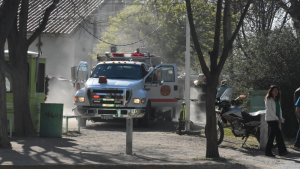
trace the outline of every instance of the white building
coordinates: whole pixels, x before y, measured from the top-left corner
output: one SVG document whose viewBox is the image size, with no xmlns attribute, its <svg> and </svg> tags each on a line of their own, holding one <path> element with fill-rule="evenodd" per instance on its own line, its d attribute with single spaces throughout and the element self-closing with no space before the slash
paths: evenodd
<svg viewBox="0 0 300 169">
<path fill-rule="evenodd" d="M 92 60 L 88 53 L 93 53 L 94 46 L 100 42 L 93 36 L 99 37 L 101 32 L 108 24 L 107 19 L 108 21 L 109 16 L 114 15 L 126 5 L 126 1 L 118 0 L 61 0 L 54 11 L 52 12 L 45 30 L 41 36 L 41 45 L 42 54 L 47 57 L 46 74 L 57 77 L 63 77 L 67 79 L 71 79 L 71 67 L 78 65 L 79 61 L 87 61 L 91 66 L 91 62 L 94 66 L 96 64 L 96 60 Z M 39 23 L 42 19 L 44 10 L 52 3 L 52 0 L 30 0 L 28 28 L 28 36 L 38 27 Z M 38 38 L 30 45 L 29 50 L 32 51 L 38 52 Z"/>
</svg>

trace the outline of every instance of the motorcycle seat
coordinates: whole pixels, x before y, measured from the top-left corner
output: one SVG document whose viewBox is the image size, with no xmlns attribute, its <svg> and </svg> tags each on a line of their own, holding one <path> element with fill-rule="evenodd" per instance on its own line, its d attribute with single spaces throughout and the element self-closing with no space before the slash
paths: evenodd
<svg viewBox="0 0 300 169">
<path fill-rule="evenodd" d="M 261 119 L 260 114 L 256 116 L 253 116 L 248 113 L 243 111 L 242 114 L 243 119 L 245 123 L 253 121 L 260 121 L 260 117 Z"/>
</svg>

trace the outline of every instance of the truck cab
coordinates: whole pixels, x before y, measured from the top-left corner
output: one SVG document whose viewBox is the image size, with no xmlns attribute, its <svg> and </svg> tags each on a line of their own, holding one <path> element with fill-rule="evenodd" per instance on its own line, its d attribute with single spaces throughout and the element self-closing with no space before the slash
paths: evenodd
<svg viewBox="0 0 300 169">
<path fill-rule="evenodd" d="M 177 69 L 175 64 L 162 64 L 160 61 L 160 57 L 156 57 L 155 55 L 135 53 L 107 53 L 96 66 L 82 88 L 77 91 L 75 95 L 74 102 L 75 107 L 74 110 L 76 115 L 81 115 L 81 126 L 86 126 L 86 120 L 90 120 L 95 122 L 110 121 L 116 121 L 124 119 L 130 116 L 138 121 L 139 126 L 144 127 L 148 127 L 148 120 L 156 113 L 155 110 L 162 107 L 171 107 L 175 109 L 177 102 L 177 100 L 173 98 L 178 97 L 178 90 Z M 166 117 L 172 120 L 172 114 L 170 113 Z"/>
</svg>

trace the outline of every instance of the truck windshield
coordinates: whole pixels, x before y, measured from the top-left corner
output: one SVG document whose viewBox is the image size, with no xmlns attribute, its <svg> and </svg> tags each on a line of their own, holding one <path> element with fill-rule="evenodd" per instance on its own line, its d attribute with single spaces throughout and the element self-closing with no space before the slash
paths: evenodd
<svg viewBox="0 0 300 169">
<path fill-rule="evenodd" d="M 93 72 L 91 76 L 93 78 L 97 78 L 100 76 L 105 76 L 106 78 L 115 79 L 140 79 L 142 78 L 141 67 L 140 65 L 122 64 L 117 63 L 113 64 L 103 64 L 97 65 Z"/>
</svg>

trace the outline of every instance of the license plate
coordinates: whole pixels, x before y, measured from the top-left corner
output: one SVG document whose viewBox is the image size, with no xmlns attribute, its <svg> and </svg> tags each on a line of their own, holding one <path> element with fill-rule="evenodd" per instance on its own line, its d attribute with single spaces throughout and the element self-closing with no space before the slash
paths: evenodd
<svg viewBox="0 0 300 169">
<path fill-rule="evenodd" d="M 113 119 L 113 115 L 101 115 L 101 119 L 107 119 L 105 120 L 109 119 Z"/>
</svg>

